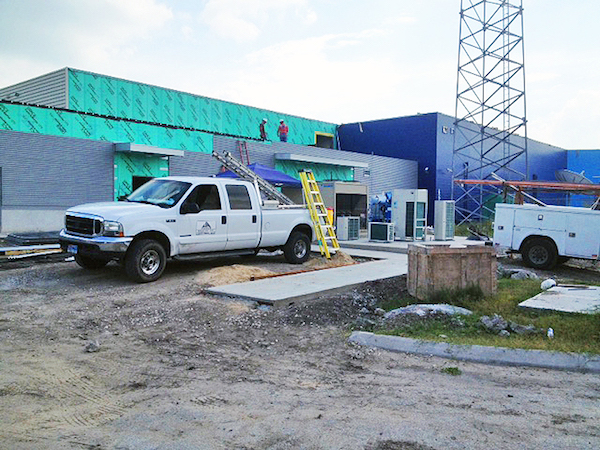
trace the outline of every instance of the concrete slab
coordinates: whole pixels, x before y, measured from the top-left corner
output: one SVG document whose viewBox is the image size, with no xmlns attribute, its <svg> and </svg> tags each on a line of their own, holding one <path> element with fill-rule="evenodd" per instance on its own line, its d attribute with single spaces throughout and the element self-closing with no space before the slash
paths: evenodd
<svg viewBox="0 0 600 450">
<path fill-rule="evenodd" d="M 480 241 L 470 240 L 465 237 L 455 237 L 454 240 L 448 241 L 436 241 L 431 239 L 429 235 L 427 240 L 405 241 L 382 242 L 370 241 L 364 237 L 357 240 L 343 241 L 339 241 L 340 245 L 345 252 L 348 249 L 356 249 L 371 250 L 392 253 L 408 253 L 408 246 L 415 243 L 419 244 L 436 246 L 441 245 L 449 246 L 464 245 L 485 245 L 485 241 Z"/>
<path fill-rule="evenodd" d="M 316 297 L 318 295 L 347 289 L 365 282 L 394 277 L 406 274 L 408 270 L 408 259 L 406 255 L 365 250 L 357 250 L 342 248 L 345 253 L 355 256 L 378 258 L 378 260 L 354 265 L 264 279 L 248 282 L 214 287 L 207 290 L 211 294 L 242 298 L 252 300 L 277 307 L 284 307 L 297 302 Z"/>
<path fill-rule="evenodd" d="M 600 287 L 596 286 L 574 285 L 557 285 L 519 304 L 520 307 L 527 308 L 545 310 L 553 310 L 572 313 L 583 313 L 587 314 L 600 313 Z"/>
<path fill-rule="evenodd" d="M 408 247 L 413 241 L 396 241 L 388 243 L 372 242 L 365 238 L 353 241 L 340 241 L 341 250 L 349 255 L 377 259 L 373 261 L 355 265 L 277 277 L 229 285 L 217 286 L 206 290 L 211 294 L 242 298 L 278 307 L 285 306 L 314 297 L 318 295 L 347 289 L 365 282 L 408 274 Z M 484 245 L 484 241 L 472 241 L 462 237 L 456 237 L 454 241 L 438 241 L 428 240 L 415 242 L 429 245 Z M 312 252 L 319 252 L 318 245 L 312 245 Z"/>
</svg>

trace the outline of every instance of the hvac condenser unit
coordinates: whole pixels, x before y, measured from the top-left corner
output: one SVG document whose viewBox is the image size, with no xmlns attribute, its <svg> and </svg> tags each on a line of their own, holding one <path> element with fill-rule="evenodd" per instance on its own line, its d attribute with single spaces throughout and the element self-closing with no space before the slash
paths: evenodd
<svg viewBox="0 0 600 450">
<path fill-rule="evenodd" d="M 434 208 L 434 236 L 435 240 L 453 240 L 455 233 L 455 201 L 449 200 L 436 200 Z"/>
<path fill-rule="evenodd" d="M 386 242 L 394 242 L 394 231 L 395 223 L 371 222 L 369 224 L 369 241 Z"/>
<path fill-rule="evenodd" d="M 396 189 L 392 191 L 391 219 L 395 224 L 395 238 L 400 240 L 415 239 L 424 239 L 427 220 L 428 195 L 426 189 Z"/>
<path fill-rule="evenodd" d="M 360 231 L 360 217 L 351 217 L 347 216 L 345 217 L 337 217 L 337 223 L 336 236 L 338 240 L 355 240 L 359 239 Z"/>
</svg>

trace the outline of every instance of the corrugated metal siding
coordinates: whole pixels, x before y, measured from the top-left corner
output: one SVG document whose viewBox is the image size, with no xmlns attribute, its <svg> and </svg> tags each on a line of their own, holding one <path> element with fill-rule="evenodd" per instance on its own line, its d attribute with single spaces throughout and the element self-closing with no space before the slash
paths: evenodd
<svg viewBox="0 0 600 450">
<path fill-rule="evenodd" d="M 113 144 L 108 142 L 58 137 L 0 130 L 0 167 L 2 167 L 2 200 L 3 208 L 16 208 L 25 209 L 29 208 L 44 209 L 66 208 L 80 203 L 100 201 L 111 201 L 113 197 Z"/>
<path fill-rule="evenodd" d="M 68 108 L 67 93 L 67 69 L 63 69 L 50 73 L 4 88 L 0 89 L 0 99 L 39 105 L 62 108 Z"/>
<path fill-rule="evenodd" d="M 169 157 L 169 175 L 174 176 L 211 176 L 218 173 L 220 166 L 219 162 L 209 154 L 186 151 L 184 157 L 173 156 Z"/>
</svg>

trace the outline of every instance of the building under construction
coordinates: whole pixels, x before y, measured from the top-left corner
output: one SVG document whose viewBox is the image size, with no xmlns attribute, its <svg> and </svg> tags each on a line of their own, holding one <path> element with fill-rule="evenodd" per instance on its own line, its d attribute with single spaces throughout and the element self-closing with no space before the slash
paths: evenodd
<svg viewBox="0 0 600 450">
<path fill-rule="evenodd" d="M 64 210 L 73 205 L 87 202 L 116 200 L 151 178 L 172 175 L 212 176 L 221 171 L 220 163 L 211 157 L 212 151 L 229 151 L 246 163 L 260 163 L 298 179 L 298 170 L 311 169 L 319 182 L 334 181 L 339 188 L 334 214 L 362 216 L 364 225 L 368 212 L 368 196 L 397 189 L 427 188 L 430 202 L 451 197 L 454 117 L 436 113 L 349 124 L 336 124 L 296 116 L 291 112 L 276 112 L 69 68 L 65 68 L 0 90 L 0 232 L 57 230 L 61 228 Z M 571 151 L 529 140 L 529 165 L 532 179 L 555 181 L 554 171 L 569 168 L 580 171 L 582 166 L 590 177 L 600 176 L 600 151 Z M 275 134 L 281 119 L 289 126 L 288 142 L 280 142 Z M 260 140 L 259 123 L 267 118 L 267 140 Z M 546 199 L 547 203 L 563 204 L 568 198 L 563 194 L 552 199 Z M 433 221 L 432 207 L 428 223 Z"/>
</svg>

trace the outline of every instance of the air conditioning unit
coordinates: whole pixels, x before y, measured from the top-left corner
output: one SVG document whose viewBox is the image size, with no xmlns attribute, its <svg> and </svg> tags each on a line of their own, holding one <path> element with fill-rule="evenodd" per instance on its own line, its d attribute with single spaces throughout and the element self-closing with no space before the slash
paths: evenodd
<svg viewBox="0 0 600 450">
<path fill-rule="evenodd" d="M 336 236 L 338 240 L 346 241 L 349 240 L 355 240 L 359 239 L 360 235 L 360 217 L 351 217 L 338 217 L 337 220 Z"/>
<path fill-rule="evenodd" d="M 393 242 L 395 235 L 395 223 L 371 222 L 369 224 L 369 240 L 379 242 Z"/>
<path fill-rule="evenodd" d="M 449 200 L 436 200 L 434 208 L 434 240 L 453 240 L 455 235 L 455 201 Z"/>
<path fill-rule="evenodd" d="M 425 235 L 427 223 L 428 193 L 427 189 L 395 189 L 392 191 L 391 212 L 391 220 L 396 224 L 395 231 L 395 238 L 401 240 L 408 240 L 425 239 Z"/>
</svg>

